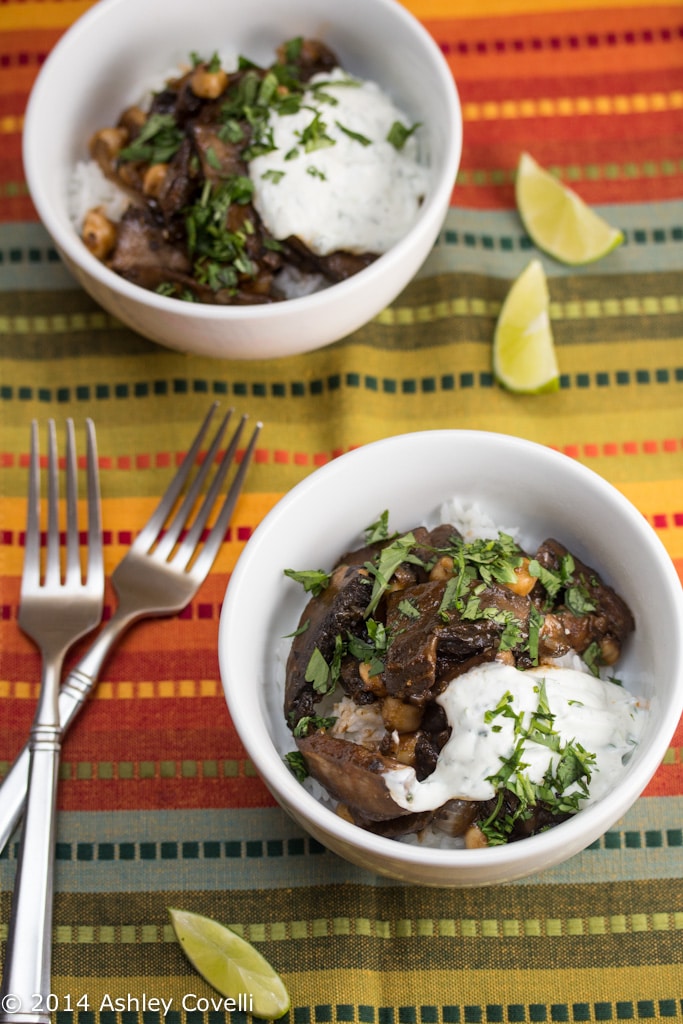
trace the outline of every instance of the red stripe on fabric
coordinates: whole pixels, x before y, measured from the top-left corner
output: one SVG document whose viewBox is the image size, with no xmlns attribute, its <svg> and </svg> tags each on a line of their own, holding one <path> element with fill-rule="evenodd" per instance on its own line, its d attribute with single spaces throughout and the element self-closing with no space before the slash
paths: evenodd
<svg viewBox="0 0 683 1024">
<path fill-rule="evenodd" d="M 568 78 L 556 75 L 537 75 L 528 80 L 500 75 L 490 80 L 465 80 L 460 90 L 461 99 L 474 102 L 483 102 L 487 100 L 509 100 L 518 101 L 530 99 L 568 97 L 623 96 L 658 94 L 665 96 L 668 92 L 681 87 L 680 75 L 666 70 L 640 71 L 637 76 L 631 73 L 607 73 L 603 70 L 599 76 L 581 73 Z"/>
<path fill-rule="evenodd" d="M 641 442 L 635 441 L 624 442 L 604 441 L 600 446 L 572 443 L 565 446 L 561 450 L 588 457 L 604 455 L 636 455 L 677 454 L 683 450 L 683 438 L 668 436 L 661 438 L 649 438 Z M 310 453 L 295 450 L 259 448 L 254 457 L 263 465 L 278 465 L 293 464 L 313 467 L 331 461 L 359 446 L 351 444 L 345 447 Z M 176 465 L 180 462 L 184 453 L 160 452 L 141 452 L 133 458 L 125 457 L 114 459 L 103 456 L 99 458 L 100 473 L 124 473 L 132 476 L 135 472 L 144 471 L 150 466 L 165 468 Z M 29 452 L 0 451 L 0 467 L 8 469 L 18 468 L 27 469 L 29 464 Z M 109 531 L 109 540 L 105 543 L 129 543 L 133 536 L 130 532 L 121 530 L 117 532 Z M 586 179 L 573 185 L 577 190 L 594 186 L 596 181 Z M 16 538 L 17 534 L 6 531 L 4 535 Z M 0 546 L 5 542 L 0 531 Z M 241 461 L 244 453 L 239 453 L 237 461 Z M 680 155 L 683 160 L 683 144 Z M 10 540 L 11 545 L 17 540 Z"/>
<path fill-rule="evenodd" d="M 683 766 L 680 762 L 672 765 L 665 765 L 660 768 L 643 793 L 643 797 L 670 797 L 683 796 Z"/>
<path fill-rule="evenodd" d="M 250 775 L 236 778 L 194 779 L 181 779 L 145 778 L 132 781 L 112 780 L 105 784 L 65 780 L 61 780 L 58 798 L 58 808 L 63 811 L 140 811 L 170 808 L 174 810 L 227 808 L 250 809 L 276 806 L 276 802 L 264 785 L 257 777 Z"/>
</svg>

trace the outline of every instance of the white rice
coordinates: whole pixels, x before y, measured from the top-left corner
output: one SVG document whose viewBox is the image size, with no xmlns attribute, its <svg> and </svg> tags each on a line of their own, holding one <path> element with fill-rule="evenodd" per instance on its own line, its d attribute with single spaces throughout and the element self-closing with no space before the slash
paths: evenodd
<svg viewBox="0 0 683 1024">
<path fill-rule="evenodd" d="M 130 197 L 119 187 L 105 176 L 96 161 L 79 161 L 69 182 L 67 198 L 67 205 L 69 217 L 79 235 L 82 233 L 84 220 L 88 212 L 100 207 L 108 219 L 115 223 L 119 221 L 130 204 Z"/>
</svg>

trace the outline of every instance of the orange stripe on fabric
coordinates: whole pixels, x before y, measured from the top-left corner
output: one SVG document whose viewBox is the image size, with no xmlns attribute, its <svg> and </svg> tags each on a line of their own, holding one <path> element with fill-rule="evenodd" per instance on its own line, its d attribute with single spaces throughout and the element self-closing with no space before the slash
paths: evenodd
<svg viewBox="0 0 683 1024">
<path fill-rule="evenodd" d="M 454 7 L 457 12 L 457 19 L 482 18 L 491 18 L 497 20 L 503 16 L 545 13 L 570 13 L 577 21 L 592 12 L 595 6 L 595 0 L 458 0 L 457 5 L 451 0 L 404 0 L 404 6 L 421 20 L 455 18 Z M 600 0 L 600 7 L 603 11 L 628 12 L 635 10 L 650 10 L 649 0 Z M 680 9 L 680 0 L 661 0 L 656 7 Z"/>
<path fill-rule="evenodd" d="M 16 30 L 56 28 L 65 28 L 94 5 L 95 0 L 62 0 L 58 2 L 32 2 L 28 0 L 24 3 L 6 3 L 3 18 L 5 30 Z M 578 14 L 590 10 L 594 5 L 594 0 L 504 0 L 458 0 L 457 9 L 458 18 L 499 18 L 503 15 L 574 11 Z M 453 0 L 405 0 L 404 6 L 421 20 L 453 17 Z M 643 9 L 649 7 L 648 0 L 632 0 L 626 5 L 623 0 L 601 0 L 601 8 L 605 10 Z M 675 8 L 680 6 L 680 0 L 665 0 L 657 6 Z"/>
</svg>

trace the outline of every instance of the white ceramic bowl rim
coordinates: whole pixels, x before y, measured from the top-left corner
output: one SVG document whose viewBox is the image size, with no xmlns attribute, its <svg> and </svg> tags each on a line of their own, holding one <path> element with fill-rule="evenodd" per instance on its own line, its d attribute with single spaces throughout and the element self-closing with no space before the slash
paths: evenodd
<svg viewBox="0 0 683 1024">
<path fill-rule="evenodd" d="M 525 858 L 555 864 L 567 857 L 562 854 L 569 837 L 574 835 L 579 818 L 583 849 L 605 832 L 605 801 L 583 809 L 579 815 L 547 831 L 511 844 L 478 850 L 428 848 L 401 843 L 362 830 L 339 817 L 305 789 L 285 767 L 262 721 L 255 734 L 254 722 L 242 708 L 227 679 L 229 635 L 240 587 L 253 570 L 251 552 L 257 552 L 261 537 L 277 527 L 278 520 L 293 506 L 303 506 L 310 491 L 324 489 L 327 478 L 336 476 L 346 461 L 349 465 L 365 460 L 390 460 L 398 456 L 405 439 L 452 439 L 462 444 L 489 442 L 504 446 L 511 460 L 533 451 L 543 474 L 543 465 L 563 458 L 578 487 L 585 482 L 637 530 L 660 568 L 659 583 L 679 622 L 683 620 L 683 590 L 671 559 L 654 531 L 649 529 L 641 514 L 618 490 L 592 470 L 550 448 L 506 434 L 472 430 L 434 430 L 387 438 L 348 452 L 308 476 L 283 497 L 258 526 L 240 558 L 231 581 L 221 619 L 219 649 L 225 691 L 231 716 L 254 764 L 275 796 L 310 820 L 319 824 L 330 836 L 373 857 L 386 858 L 422 867 L 448 867 L 465 874 L 495 864 L 504 873 Z M 664 725 L 630 772 L 614 787 L 609 796 L 610 825 L 625 813 L 642 792 L 661 763 L 683 709 L 683 675 L 680 671 L 669 699 L 670 729 Z M 683 635 L 680 631 L 671 637 L 673 662 L 683 666 Z"/>
<path fill-rule="evenodd" d="M 40 183 L 30 170 L 39 166 L 39 137 L 31 129 L 33 116 L 51 90 L 51 69 L 69 58 L 69 54 L 81 35 L 87 35 L 96 22 L 107 17 L 112 9 L 127 4 L 130 0 L 100 0 L 76 21 L 58 41 L 42 67 L 30 96 L 25 116 L 24 157 L 29 189 L 41 219 L 61 250 L 76 264 L 82 264 L 90 275 L 103 285 L 134 301 L 141 301 L 153 309 L 166 310 L 171 302 L 175 313 L 193 320 L 213 320 L 218 313 L 227 322 L 244 318 L 246 307 L 179 302 L 132 284 L 108 268 L 88 251 L 76 233 L 53 208 L 51 204 L 43 202 Z M 414 233 L 420 222 L 442 206 L 446 193 L 450 196 L 459 164 L 462 147 L 462 131 L 455 131 L 436 184 L 425 201 L 419 221 L 387 252 L 357 274 L 332 286 L 336 295 L 343 300 L 345 293 L 353 293 L 360 277 L 369 284 L 378 271 L 383 274 L 401 263 L 404 252 L 410 249 Z M 447 99 L 451 121 L 455 127 L 462 121 L 457 89 L 444 60 L 437 60 L 434 64 L 443 83 L 443 94 Z M 412 30 L 422 37 L 422 45 L 442 57 L 435 41 L 421 23 L 394 0 L 373 0 L 376 4 L 392 10 L 395 16 L 412 24 Z M 327 298 L 326 289 L 311 294 L 285 300 L 289 311 L 313 312 L 326 305 Z M 250 318 L 257 322 L 277 319 L 282 313 L 282 303 L 248 306 Z"/>
</svg>

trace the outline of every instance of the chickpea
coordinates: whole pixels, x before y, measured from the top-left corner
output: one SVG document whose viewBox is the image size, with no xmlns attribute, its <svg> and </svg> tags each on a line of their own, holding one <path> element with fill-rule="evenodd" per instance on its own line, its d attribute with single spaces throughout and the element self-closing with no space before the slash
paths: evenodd
<svg viewBox="0 0 683 1024">
<path fill-rule="evenodd" d="M 466 849 L 480 849 L 488 846 L 488 842 L 485 836 L 476 825 L 472 825 L 466 830 L 464 838 Z"/>
<path fill-rule="evenodd" d="M 419 706 L 407 704 L 394 696 L 386 696 L 382 703 L 382 715 L 383 721 L 388 731 L 395 731 L 400 734 L 412 733 L 421 725 L 423 711 Z"/>
<path fill-rule="evenodd" d="M 609 636 L 604 636 L 599 643 L 601 662 L 606 665 L 614 665 L 620 656 L 620 646 L 616 639 Z"/>
<path fill-rule="evenodd" d="M 116 243 L 117 233 L 115 224 L 106 216 L 102 207 L 98 207 L 89 211 L 84 218 L 82 233 L 82 240 L 92 254 L 101 260 L 105 259 L 113 249 Z"/>
<path fill-rule="evenodd" d="M 130 133 L 139 131 L 147 121 L 147 115 L 145 111 L 138 106 L 131 106 L 123 112 L 119 120 L 119 127 L 125 129 Z"/>
<path fill-rule="evenodd" d="M 336 815 L 344 820 L 353 824 L 354 823 L 353 818 L 346 804 L 341 803 L 337 803 L 335 810 Z"/>
<path fill-rule="evenodd" d="M 497 650 L 494 660 L 499 663 L 514 666 L 515 664 L 515 657 L 511 650 Z"/>
<path fill-rule="evenodd" d="M 384 692 L 384 688 L 382 678 L 380 674 L 371 675 L 370 668 L 370 663 L 366 662 L 359 663 L 359 675 L 364 685 L 364 688 L 374 693 L 380 694 Z"/>
<path fill-rule="evenodd" d="M 143 179 L 142 186 L 143 193 L 154 198 L 160 195 L 165 179 L 168 167 L 167 163 L 156 163 L 149 166 L 145 172 Z"/>
<path fill-rule="evenodd" d="M 215 99 L 219 97 L 226 88 L 228 81 L 228 75 L 222 68 L 215 71 L 210 70 L 206 65 L 202 64 L 197 67 L 192 74 L 190 80 L 190 86 L 192 91 L 198 98 L 205 99 Z"/>
<path fill-rule="evenodd" d="M 442 580 L 451 578 L 453 575 L 453 559 L 447 556 L 443 556 L 437 560 L 437 561 L 432 568 L 429 575 L 430 580 Z"/>
<path fill-rule="evenodd" d="M 110 159 L 116 158 L 121 150 L 127 142 L 129 137 L 129 133 L 125 127 L 119 127 L 117 128 L 105 128 L 100 130 L 93 135 L 90 141 L 90 149 L 91 155 L 95 156 L 98 151 L 103 152 Z"/>
<path fill-rule="evenodd" d="M 533 588 L 536 582 L 536 578 L 529 573 L 529 558 L 524 558 L 521 565 L 514 569 L 514 573 L 517 578 L 515 582 L 507 584 L 508 589 L 521 596 L 525 596 L 529 594 Z"/>
<path fill-rule="evenodd" d="M 415 763 L 417 741 L 420 735 L 419 731 L 411 733 L 405 733 L 400 735 L 392 753 L 396 760 L 407 766 L 413 766 Z"/>
</svg>

